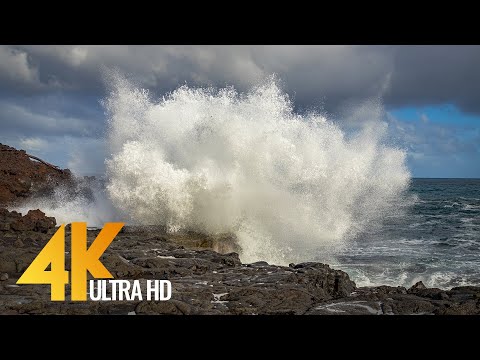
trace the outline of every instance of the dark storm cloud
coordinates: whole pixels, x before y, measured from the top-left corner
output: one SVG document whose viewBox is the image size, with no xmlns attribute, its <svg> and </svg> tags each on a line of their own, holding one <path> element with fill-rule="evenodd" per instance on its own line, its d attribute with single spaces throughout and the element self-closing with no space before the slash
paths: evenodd
<svg viewBox="0 0 480 360">
<path fill-rule="evenodd" d="M 64 135 L 98 137 L 102 135 L 103 131 L 103 127 L 102 110 L 98 101 L 89 97 L 79 96 L 73 98 L 55 94 L 41 96 L 24 96 L 0 98 L 0 121 L 2 135 L 14 135 L 16 134 L 27 135 L 33 134 L 38 135 Z"/>
<path fill-rule="evenodd" d="M 143 46 L 2 46 L 0 50 L 0 91 L 4 94 L 39 94 L 59 90 L 103 96 L 105 89 L 101 75 L 102 66 L 115 67 L 128 74 L 140 84 L 151 89 L 158 94 L 172 89 L 185 82 L 195 85 L 223 86 L 231 83 L 242 91 L 272 73 L 278 74 L 284 86 L 301 108 L 317 107 L 323 104 L 327 109 L 334 110 L 343 105 L 373 97 L 383 97 L 386 106 L 421 105 L 449 102 L 466 111 L 480 113 L 480 103 L 477 98 L 480 88 L 480 46 Z"/>
<path fill-rule="evenodd" d="M 396 108 L 451 103 L 462 111 L 480 115 L 480 46 L 0 46 L 0 142 L 28 150 L 57 164 L 85 174 L 102 173 L 106 150 L 103 136 L 105 129 L 104 111 L 99 102 L 107 93 L 109 87 L 103 80 L 104 69 L 117 69 L 140 86 L 148 88 L 155 95 L 160 95 L 185 83 L 196 86 L 218 86 L 233 85 L 240 91 L 246 90 L 271 74 L 277 74 L 282 87 L 290 94 L 297 110 L 322 109 L 331 113 L 333 119 L 341 119 L 344 127 L 354 129 L 373 119 L 383 118 L 385 112 Z M 411 166 L 417 175 L 442 175 L 448 167 L 455 176 L 457 171 L 466 176 L 478 176 L 478 128 L 464 129 L 458 117 L 448 118 L 449 125 L 436 125 L 426 117 L 413 125 L 398 118 L 388 121 L 393 143 L 408 150 Z M 459 160 L 465 161 L 463 170 L 456 165 Z"/>
<path fill-rule="evenodd" d="M 394 72 L 392 73 L 391 86 L 385 96 L 386 103 L 393 106 L 450 103 L 457 105 L 463 111 L 480 114 L 480 46 L 403 46 L 395 48 L 394 65 Z"/>
</svg>

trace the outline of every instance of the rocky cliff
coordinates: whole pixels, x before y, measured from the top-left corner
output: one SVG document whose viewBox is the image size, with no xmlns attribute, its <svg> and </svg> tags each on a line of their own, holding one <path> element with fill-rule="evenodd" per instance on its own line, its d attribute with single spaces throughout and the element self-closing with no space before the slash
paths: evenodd
<svg viewBox="0 0 480 360">
<path fill-rule="evenodd" d="M 36 193 L 47 194 L 61 183 L 72 181 L 72 177 L 70 171 L 61 169 L 23 151 L 10 147 L 6 145 L 0 144 L 0 207 L 21 201 Z"/>
</svg>

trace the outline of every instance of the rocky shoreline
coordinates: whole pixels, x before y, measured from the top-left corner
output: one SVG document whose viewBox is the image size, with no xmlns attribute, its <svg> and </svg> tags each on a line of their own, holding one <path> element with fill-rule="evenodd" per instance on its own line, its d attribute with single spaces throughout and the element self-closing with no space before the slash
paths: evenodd
<svg viewBox="0 0 480 360">
<path fill-rule="evenodd" d="M 102 261 L 115 278 L 145 282 L 150 279 L 169 279 L 172 285 L 172 299 L 167 301 L 66 302 L 51 302 L 49 285 L 15 285 L 17 280 L 55 232 L 57 225 L 55 219 L 47 216 L 36 208 L 23 215 L 2 207 L 40 192 L 48 192 L 60 183 L 73 181 L 69 171 L 32 161 L 26 153 L 0 144 L 0 314 L 247 314 L 343 315 L 356 314 L 433 314 L 437 315 L 480 314 L 480 287 L 458 287 L 447 290 L 425 287 L 421 282 L 410 288 L 382 286 L 374 287 L 357 287 L 345 272 L 333 269 L 324 264 L 311 262 L 278 266 L 262 262 L 242 264 L 238 255 L 239 249 L 232 235 L 210 236 L 191 232 L 170 234 L 160 227 L 124 227 L 102 257 Z M 99 230 L 88 230 L 88 238 L 91 243 L 98 234 Z M 70 260 L 67 240 L 66 259 L 66 270 L 69 270 Z M 66 285 L 66 295 L 68 300 L 70 288 Z M 66 237 L 71 236 L 67 227 Z"/>
<path fill-rule="evenodd" d="M 236 252 L 222 253 L 211 250 L 223 242 L 225 250 L 231 247 L 228 243 L 234 241 L 226 236 L 214 237 L 194 233 L 178 234 L 168 234 L 160 228 L 150 227 L 125 227 L 102 256 L 102 261 L 115 278 L 132 280 L 167 279 L 172 282 L 172 299 L 167 301 L 69 302 L 50 302 L 50 285 L 15 285 L 16 281 L 49 239 L 55 230 L 51 222 L 47 233 L 36 230 L 16 230 L 12 229 L 0 231 L 0 314 L 236 314 L 293 314 L 297 315 L 394 314 L 480 314 L 480 287 L 458 287 L 447 291 L 433 288 L 426 288 L 421 282 L 411 288 L 382 286 L 376 287 L 357 287 L 345 272 L 333 269 L 324 264 L 311 262 L 278 266 L 262 262 L 242 264 Z M 0 222 L 18 221 L 19 215 L 7 217 L 3 212 Z M 88 240 L 93 241 L 100 230 L 88 230 Z M 66 266 L 68 271 L 70 261 L 67 247 Z M 65 291 L 69 299 L 69 285 Z"/>
</svg>

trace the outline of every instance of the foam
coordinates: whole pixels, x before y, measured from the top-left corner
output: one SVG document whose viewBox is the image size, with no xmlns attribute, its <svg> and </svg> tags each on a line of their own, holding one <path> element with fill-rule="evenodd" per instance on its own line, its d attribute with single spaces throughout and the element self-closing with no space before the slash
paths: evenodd
<svg viewBox="0 0 480 360">
<path fill-rule="evenodd" d="M 411 177 L 405 164 L 405 152 L 385 144 L 386 125 L 377 118 L 353 134 L 346 135 L 339 126 L 322 115 L 313 113 L 302 115 L 294 113 L 291 101 L 272 78 L 244 93 L 239 93 L 231 87 L 222 89 L 181 87 L 162 98 L 156 100 L 145 90 L 137 88 L 122 77 L 114 74 L 109 77 L 110 92 L 104 103 L 108 116 L 108 143 L 111 155 L 107 159 L 107 193 L 116 209 L 136 223 L 146 225 L 165 225 L 170 231 L 191 230 L 209 233 L 236 233 L 242 248 L 240 256 L 246 262 L 265 260 L 271 263 L 283 264 L 305 258 L 309 250 L 319 246 L 338 247 L 400 206 Z"/>
</svg>

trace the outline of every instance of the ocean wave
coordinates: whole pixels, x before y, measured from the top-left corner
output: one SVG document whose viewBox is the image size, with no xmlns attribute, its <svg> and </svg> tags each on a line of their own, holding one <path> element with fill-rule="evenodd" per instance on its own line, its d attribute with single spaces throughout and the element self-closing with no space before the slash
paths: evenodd
<svg viewBox="0 0 480 360">
<path fill-rule="evenodd" d="M 122 77 L 114 74 L 110 79 L 111 91 L 104 103 L 108 112 L 110 156 L 107 160 L 108 195 L 117 209 L 126 214 L 136 223 L 165 225 L 172 231 L 186 229 L 209 233 L 232 232 L 236 234 L 242 248 L 241 257 L 244 261 L 263 260 L 283 264 L 300 259 L 300 249 L 313 248 L 327 244 L 333 248 L 401 208 L 411 178 L 405 163 L 405 152 L 387 145 L 385 127 L 377 118 L 376 126 L 366 126 L 354 134 L 346 135 L 339 126 L 324 116 L 312 113 L 301 115 L 294 112 L 290 99 L 272 78 L 242 94 L 230 87 L 222 89 L 181 87 L 160 99 L 154 99 L 146 91 L 135 87 Z"/>
</svg>

